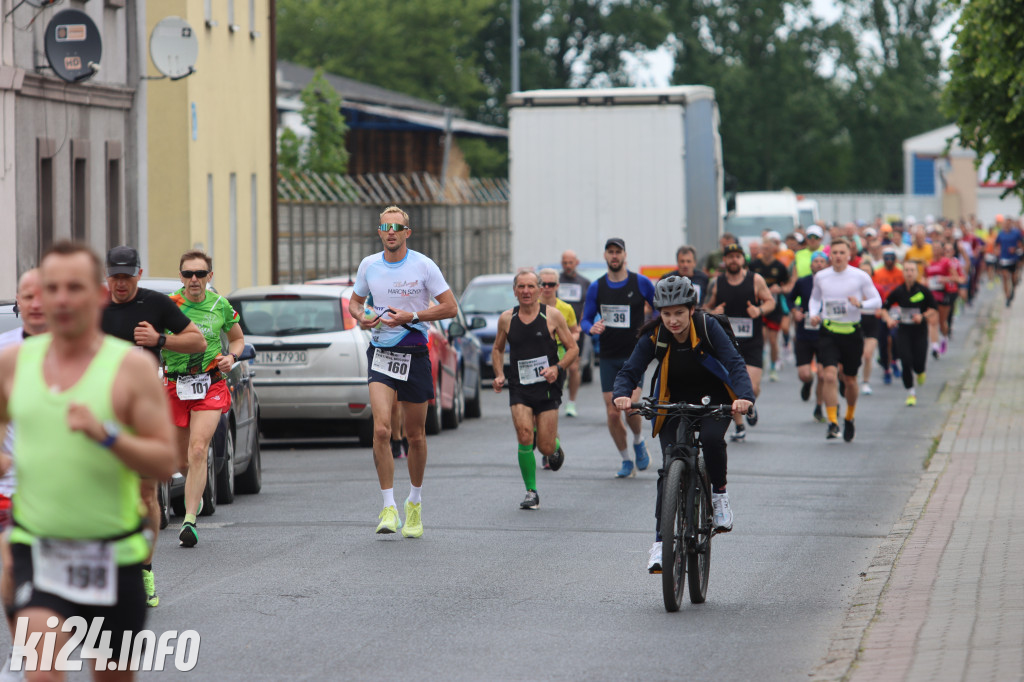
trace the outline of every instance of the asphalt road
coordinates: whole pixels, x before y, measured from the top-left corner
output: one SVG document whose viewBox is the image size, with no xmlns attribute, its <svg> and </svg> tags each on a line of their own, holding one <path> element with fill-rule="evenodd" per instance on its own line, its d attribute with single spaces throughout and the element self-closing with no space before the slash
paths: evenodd
<svg viewBox="0 0 1024 682">
<path fill-rule="evenodd" d="M 195 629 L 202 637 L 198 666 L 191 673 L 165 672 L 167 678 L 226 680 L 442 679 L 446 680 L 637 679 L 793 680 L 806 677 L 826 651 L 829 637 L 842 620 L 859 578 L 913 490 L 932 442 L 944 424 L 951 395 L 977 338 L 967 336 L 972 310 L 957 321 L 958 337 L 947 357 L 931 363 L 917 408 L 905 408 L 902 385 L 883 386 L 877 375 L 874 395 L 861 397 L 855 442 L 825 441 L 825 426 L 810 419 L 813 404 L 800 402 L 795 371 L 788 365 L 778 383 L 765 383 L 759 405 L 762 420 L 743 444 L 730 445 L 729 488 L 736 530 L 714 539 L 708 601 L 668 615 L 662 605 L 660 577 L 646 574 L 647 551 L 654 537 L 655 466 L 631 480 L 614 479 L 619 463 L 606 429 L 598 385 L 583 386 L 579 419 L 561 419 L 560 430 L 567 456 L 561 472 L 538 471 L 541 509 L 520 511 L 523 494 L 506 394 L 484 396 L 484 417 L 429 439 L 429 460 L 424 491 L 425 537 L 415 540 L 373 534 L 381 501 L 369 450 L 350 442 L 268 443 L 264 445 L 264 485 L 262 494 L 242 497 L 200 521 L 200 544 L 192 550 L 179 549 L 174 525 L 161 533 L 155 566 L 161 606 L 150 611 L 149 627 L 156 631 Z M 399 501 L 407 494 L 408 478 L 400 465 L 395 486 Z M 661 454 L 648 436 L 654 460 Z"/>
</svg>

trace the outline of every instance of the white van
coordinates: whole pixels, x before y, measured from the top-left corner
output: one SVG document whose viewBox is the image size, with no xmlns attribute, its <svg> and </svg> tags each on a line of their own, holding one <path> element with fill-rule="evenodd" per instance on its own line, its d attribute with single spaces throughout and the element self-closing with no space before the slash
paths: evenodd
<svg viewBox="0 0 1024 682">
<path fill-rule="evenodd" d="M 793 232 L 799 223 L 798 199 L 795 193 L 790 190 L 769 192 L 740 192 L 735 195 L 735 211 L 726 217 L 723 230 L 736 236 L 743 247 L 749 252 L 749 245 L 754 242 L 759 242 L 766 231 L 776 231 L 783 236 Z"/>
</svg>

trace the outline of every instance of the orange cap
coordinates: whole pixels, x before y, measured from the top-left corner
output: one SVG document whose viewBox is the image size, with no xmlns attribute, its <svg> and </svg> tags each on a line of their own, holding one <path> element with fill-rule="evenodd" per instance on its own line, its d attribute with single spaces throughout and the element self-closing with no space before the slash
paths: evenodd
<svg viewBox="0 0 1024 682">
<path fill-rule="evenodd" d="M 889 223 L 884 223 L 881 227 L 880 229 L 882 233 L 892 232 L 892 227 Z"/>
</svg>

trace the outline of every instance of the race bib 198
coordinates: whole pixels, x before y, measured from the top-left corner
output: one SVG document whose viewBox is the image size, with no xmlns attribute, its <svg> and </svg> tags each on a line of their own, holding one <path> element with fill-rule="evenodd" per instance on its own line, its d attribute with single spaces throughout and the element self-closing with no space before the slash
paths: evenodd
<svg viewBox="0 0 1024 682">
<path fill-rule="evenodd" d="M 33 568 L 33 580 L 35 589 L 56 595 L 77 604 L 87 605 L 110 606 L 116 604 L 117 586 L 117 569 L 114 558 L 113 543 L 98 541 L 79 541 L 47 539 L 39 538 L 32 546 Z"/>
<path fill-rule="evenodd" d="M 211 378 L 208 373 L 193 375 L 180 375 L 176 380 L 176 393 L 178 398 L 182 400 L 200 400 L 205 398 L 211 385 Z"/>
<path fill-rule="evenodd" d="M 840 299 L 838 300 L 825 300 L 823 308 L 823 317 L 830 320 L 840 320 L 848 315 L 849 305 L 849 301 Z"/>
<path fill-rule="evenodd" d="M 559 283 L 559 298 L 567 302 L 574 303 L 582 300 L 582 286 L 577 283 Z"/>
<path fill-rule="evenodd" d="M 753 327 L 754 319 L 747 317 L 738 317 L 740 318 L 728 317 L 729 321 L 735 336 L 738 339 L 747 339 L 753 337 Z"/>
<path fill-rule="evenodd" d="M 630 305 L 601 305 L 600 310 L 602 319 L 606 327 L 611 328 L 623 328 L 628 329 L 630 326 Z"/>
<path fill-rule="evenodd" d="M 517 365 L 519 377 L 519 381 L 521 385 L 526 385 L 543 382 L 547 382 L 542 372 L 550 365 L 546 356 L 541 357 L 518 361 Z"/>
<path fill-rule="evenodd" d="M 376 347 L 371 366 L 372 370 L 402 381 L 407 381 L 409 374 L 411 363 L 411 355 L 407 353 L 403 353 L 391 351 Z"/>
</svg>

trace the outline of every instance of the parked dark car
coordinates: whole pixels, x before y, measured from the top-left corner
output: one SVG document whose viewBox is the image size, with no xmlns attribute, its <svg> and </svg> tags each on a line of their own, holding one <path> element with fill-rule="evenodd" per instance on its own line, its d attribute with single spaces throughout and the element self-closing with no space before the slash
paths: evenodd
<svg viewBox="0 0 1024 682">
<path fill-rule="evenodd" d="M 482 275 L 472 279 L 467 285 L 460 299 L 460 306 L 481 346 L 480 368 L 482 377 L 489 380 L 494 378 L 495 373 L 491 365 L 491 355 L 493 343 L 497 333 L 497 323 L 501 313 L 518 305 L 512 286 L 514 273 Z M 507 344 L 504 360 L 506 365 L 510 362 Z"/>
<path fill-rule="evenodd" d="M 457 323 L 462 330 L 471 330 L 460 305 L 455 318 L 440 321 L 441 327 L 449 337 L 458 354 L 458 371 L 463 392 L 464 408 L 464 416 L 470 418 L 478 418 L 482 416 L 481 403 L 481 369 L 482 348 L 481 343 L 475 334 L 467 333 L 453 334 L 452 323 Z M 460 328 L 456 327 L 454 331 L 458 332 Z"/>
</svg>

